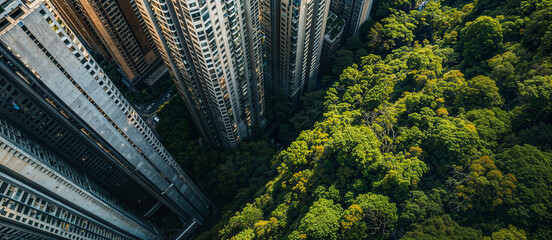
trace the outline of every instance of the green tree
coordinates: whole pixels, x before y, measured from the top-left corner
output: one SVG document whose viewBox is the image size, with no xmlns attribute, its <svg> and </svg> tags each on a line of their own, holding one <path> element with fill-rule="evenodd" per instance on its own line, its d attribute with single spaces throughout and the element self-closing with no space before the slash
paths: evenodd
<svg viewBox="0 0 552 240">
<path fill-rule="evenodd" d="M 514 190 L 518 187 L 514 184 L 518 181 L 513 174 L 508 174 L 504 175 L 496 166 L 492 160 L 486 156 L 484 156 L 473 162 L 469 168 L 468 176 L 462 184 L 456 187 L 456 195 L 462 200 L 466 200 L 466 208 L 475 208 L 483 210 L 489 207 L 492 209 L 498 205 L 502 205 L 506 201 L 512 201 Z"/>
<path fill-rule="evenodd" d="M 310 157 L 313 151 L 309 149 L 306 141 L 293 141 L 287 149 L 281 152 L 278 158 L 282 160 L 284 166 L 293 167 L 293 169 L 297 169 L 301 166 L 305 166 L 305 165 L 309 164 Z"/>
<path fill-rule="evenodd" d="M 474 125 L 468 122 L 456 118 L 448 117 L 434 117 L 439 113 L 432 113 L 435 112 L 426 108 L 424 114 L 422 116 L 427 118 L 427 127 L 428 129 L 426 135 L 428 139 L 422 143 L 421 148 L 425 150 L 425 154 L 432 164 L 456 164 L 469 165 L 470 159 L 475 155 L 479 154 L 482 147 Z"/>
<path fill-rule="evenodd" d="M 251 240 L 255 239 L 255 234 L 253 230 L 254 229 L 249 228 L 247 229 L 242 231 L 238 234 L 229 239 L 232 240 Z"/>
<path fill-rule="evenodd" d="M 514 53 L 509 51 L 504 53 L 500 55 L 497 55 L 487 61 L 489 66 L 491 70 L 490 78 L 495 80 L 496 84 L 500 91 L 501 95 L 510 101 L 514 100 L 517 96 L 516 91 L 517 86 L 518 74 L 516 71 L 516 67 L 519 62 L 519 57 Z"/>
<path fill-rule="evenodd" d="M 352 52 L 354 52 L 361 48 L 362 48 L 362 44 L 361 40 L 358 36 L 355 36 L 347 38 L 343 47 L 343 48 Z"/>
<path fill-rule="evenodd" d="M 332 72 L 333 76 L 339 76 L 342 72 L 346 68 L 354 63 L 354 53 L 348 50 L 338 50 L 335 54 L 333 58 L 334 60 L 334 64 L 332 67 Z"/>
<path fill-rule="evenodd" d="M 368 177 L 377 170 L 377 166 L 383 161 L 383 157 L 379 150 L 379 142 L 375 137 L 371 130 L 366 127 L 360 127 L 346 126 L 342 131 L 333 131 L 331 138 L 326 147 L 329 151 L 330 157 L 334 159 L 342 167 L 349 167 L 354 169 L 360 171 L 363 176 Z"/>
<path fill-rule="evenodd" d="M 267 221 L 263 220 L 259 221 L 255 224 L 255 232 L 258 237 L 262 238 L 266 238 L 275 234 L 280 224 L 277 218 L 273 217 L 272 217 Z"/>
<path fill-rule="evenodd" d="M 451 218 L 449 215 L 441 215 L 443 216 L 431 217 L 420 223 L 414 225 L 412 230 L 406 232 L 402 239 L 407 240 L 435 240 L 446 239 L 455 240 L 478 239 L 482 239 L 482 234 L 480 230 L 476 230 L 472 228 L 466 227 L 461 226 L 453 220 Z"/>
<path fill-rule="evenodd" d="M 503 228 L 496 232 L 495 233 L 494 231 L 490 237 L 484 237 L 483 240 L 527 240 L 527 238 L 524 230 L 522 229 L 518 229 L 515 227 L 509 224 L 508 228 Z"/>
<path fill-rule="evenodd" d="M 292 123 L 295 132 L 299 132 L 312 127 L 315 121 L 321 120 L 323 116 L 323 112 L 325 92 L 323 91 L 317 91 L 313 92 L 307 92 L 301 97 L 301 101 L 304 109 L 300 111 L 300 113 L 296 114 L 292 117 L 290 122 Z"/>
<path fill-rule="evenodd" d="M 416 25 L 404 20 L 409 17 L 403 12 L 397 12 L 375 24 L 368 35 L 368 48 L 369 52 L 378 53 L 386 53 L 397 47 L 410 44 L 414 39 L 413 29 L 414 29 Z"/>
<path fill-rule="evenodd" d="M 444 214 L 443 203 L 442 196 L 447 194 L 445 190 L 439 189 L 432 189 L 427 195 L 423 191 L 415 190 L 410 192 L 409 197 L 403 204 L 403 210 L 400 215 L 399 220 L 403 226 L 409 226 L 414 223 L 420 223 L 432 217 L 436 217 Z"/>
<path fill-rule="evenodd" d="M 243 230 L 248 230 L 241 235 L 249 235 L 248 231 L 251 232 L 254 226 L 254 224 L 262 218 L 262 211 L 258 208 L 251 204 L 247 204 L 245 208 L 241 212 L 237 212 L 236 215 L 231 218 L 225 228 L 220 231 L 220 236 L 224 238 L 229 238 L 229 236 L 234 236 L 232 235 L 237 234 Z"/>
<path fill-rule="evenodd" d="M 511 131 L 510 114 L 498 108 L 493 108 L 491 109 L 478 109 L 470 111 L 465 114 L 465 118 L 470 121 L 474 123 L 476 129 L 479 137 L 484 142 L 486 146 L 491 147 L 497 147 L 499 140 Z"/>
<path fill-rule="evenodd" d="M 354 64 L 343 71 L 338 82 L 333 88 L 345 89 L 341 102 L 355 108 L 361 108 L 365 110 L 372 110 L 378 107 L 383 103 L 387 101 L 393 89 L 394 83 L 394 76 L 388 73 L 391 69 L 378 55 L 369 55 L 365 57 L 364 56 L 362 64 L 360 67 Z"/>
<path fill-rule="evenodd" d="M 503 38 L 502 27 L 500 23 L 494 18 L 487 16 L 480 16 L 475 21 L 467 23 L 465 27 L 461 31 L 460 37 L 461 35 L 460 45 L 462 48 L 462 53 L 464 60 L 469 66 L 473 66 L 484 60 L 486 60 L 493 56 L 501 46 Z"/>
<path fill-rule="evenodd" d="M 397 214 L 397 209 L 394 203 L 389 202 L 389 198 L 381 195 L 370 193 L 359 195 L 348 209 L 344 211 L 341 221 L 342 230 L 340 239 L 375 239 L 389 236 L 393 230 L 398 217 Z"/>
<path fill-rule="evenodd" d="M 487 77 L 479 75 L 467 81 L 466 86 L 462 90 L 462 107 L 488 107 L 499 106 L 502 104 L 502 100 L 495 83 L 495 81 Z"/>
<path fill-rule="evenodd" d="M 384 17 L 388 15 L 392 12 L 397 10 L 408 11 L 417 5 L 415 4 L 421 1 L 415 0 L 391 0 L 389 1 L 377 1 L 373 4 L 376 5 L 371 9 L 374 9 L 374 14 L 377 19 L 383 18 Z"/>
<path fill-rule="evenodd" d="M 523 44 L 531 49 L 536 50 L 540 53 L 545 54 L 549 54 L 552 49 L 552 28 L 551 30 L 552 22 L 552 1 L 546 0 L 541 1 L 526 1 L 528 2 L 532 2 L 536 8 L 534 12 L 531 14 L 530 21 L 527 26 L 526 31 L 523 35 Z"/>
<path fill-rule="evenodd" d="M 285 94 L 281 91 L 277 91 L 273 94 L 267 94 L 266 102 L 267 116 L 267 120 L 272 121 L 282 121 L 288 118 L 291 113 L 290 107 L 286 100 L 287 98 Z"/>
<path fill-rule="evenodd" d="M 354 52 L 355 56 L 354 62 L 358 64 L 362 62 L 362 58 L 370 54 L 369 53 L 367 50 L 366 50 L 362 48 Z"/>
<path fill-rule="evenodd" d="M 334 204 L 333 200 L 319 199 L 313 203 L 308 212 L 301 220 L 299 228 L 300 233 L 308 239 L 333 240 L 338 239 L 339 221 L 341 217 L 343 210 L 339 204 Z M 304 237 L 300 238 L 304 240 Z"/>
<path fill-rule="evenodd" d="M 525 143 L 530 145 L 537 146 L 543 151 L 551 152 L 552 148 L 552 125 L 541 122 L 533 127 L 519 131 L 518 136 L 519 140 L 515 143 L 521 144 Z"/>
<path fill-rule="evenodd" d="M 455 104 L 460 103 L 462 90 L 467 85 L 463 73 L 459 71 L 454 70 L 445 73 L 442 78 L 431 80 L 428 81 L 424 88 L 424 93 L 435 97 L 436 98 L 442 98 L 444 101 L 444 103 Z"/>
<path fill-rule="evenodd" d="M 378 187 L 383 189 L 391 195 L 394 194 L 396 198 L 401 194 L 406 194 L 411 188 L 415 188 L 421 179 L 423 174 L 429 171 L 429 169 L 423 161 L 419 160 L 417 156 L 411 156 L 411 154 L 398 154 L 394 155 L 389 153 L 385 154 L 384 161 L 380 163 L 379 169 L 381 169 L 379 172 L 379 181 L 374 182 L 374 187 Z"/>
<path fill-rule="evenodd" d="M 543 114 L 549 113 L 552 109 L 552 75 L 550 76 L 536 76 L 530 79 L 528 79 L 519 84 L 519 88 L 520 96 L 526 103 L 528 108 L 532 111 L 535 116 L 533 123 L 540 119 Z"/>
<path fill-rule="evenodd" d="M 515 175 L 518 181 L 516 190 L 520 203 L 508 210 L 508 214 L 517 222 L 521 224 L 520 226 L 536 228 L 541 228 L 552 224 L 552 216 L 551 212 L 552 206 L 552 153 L 542 152 L 536 147 L 528 145 L 518 146 L 517 145 L 496 155 L 496 162 L 499 167 Z"/>
</svg>

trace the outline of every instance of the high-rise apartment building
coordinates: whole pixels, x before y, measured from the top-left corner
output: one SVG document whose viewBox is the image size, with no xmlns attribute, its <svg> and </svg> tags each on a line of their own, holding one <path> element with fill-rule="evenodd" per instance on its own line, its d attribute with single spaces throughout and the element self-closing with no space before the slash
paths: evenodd
<svg viewBox="0 0 552 240">
<path fill-rule="evenodd" d="M 267 81 L 267 88 L 274 93 L 277 91 L 283 91 L 287 97 L 288 102 L 294 107 L 296 106 L 299 98 L 309 85 L 309 83 L 316 81 L 319 66 L 327 16 L 330 5 L 330 0 L 262 0 L 261 7 L 263 32 L 265 35 L 265 47 L 267 54 L 267 64 L 266 68 L 269 81 Z"/>
<path fill-rule="evenodd" d="M 79 37 L 81 38 L 88 47 L 97 53 L 101 54 L 109 60 L 114 60 L 129 80 L 134 84 L 138 84 L 141 79 L 144 78 L 150 69 L 162 66 L 156 49 L 150 35 L 134 0 L 103 1 L 99 0 L 49 0 L 54 6 L 57 12 L 75 33 Z"/>
<path fill-rule="evenodd" d="M 156 44 L 167 65 L 192 117 L 203 137 L 208 143 L 233 148 L 244 137 L 250 134 L 255 127 L 264 127 L 264 94 L 262 64 L 262 52 L 258 0 L 191 0 L 187 1 L 171 0 L 138 0 L 138 6 Z"/>
<path fill-rule="evenodd" d="M 359 33 L 359 27 L 369 19 L 370 15 L 371 8 L 374 0 L 332 0 L 331 7 L 332 12 L 344 19 L 345 23 L 345 29 L 343 38 L 344 40 L 352 36 L 357 36 Z"/>
<path fill-rule="evenodd" d="M 332 74 L 332 69 L 331 60 L 333 56 L 339 48 L 341 46 L 343 33 L 344 32 L 345 22 L 339 17 L 331 11 L 330 11 L 328 15 L 322 50 L 321 58 L 320 63 L 320 72 L 324 74 Z"/>
<path fill-rule="evenodd" d="M 86 50 L 82 44 L 62 21 L 58 21 L 43 2 L 37 1 L 30 3 L 18 0 L 0 1 L 0 5 L 7 6 L 0 14 L 0 193 L 2 199 L 0 209 L 0 235 L 18 232 L 36 236 L 47 236 L 51 239 L 163 239 L 150 222 L 150 217 L 163 208 L 185 222 L 187 229 L 195 229 L 210 212 L 210 203 L 187 176 Z"/>
</svg>

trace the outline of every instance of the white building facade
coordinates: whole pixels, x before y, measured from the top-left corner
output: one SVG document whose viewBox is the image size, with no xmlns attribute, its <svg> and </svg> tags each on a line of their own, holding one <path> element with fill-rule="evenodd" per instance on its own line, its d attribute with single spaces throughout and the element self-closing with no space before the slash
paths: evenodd
<svg viewBox="0 0 552 240">
<path fill-rule="evenodd" d="M 205 140 L 212 145 L 221 145 L 228 148 L 234 148 L 240 140 L 252 133 L 255 127 L 263 128 L 264 124 L 264 89 L 262 65 L 262 55 L 258 0 L 192 0 L 188 1 L 174 0 L 136 0 L 143 16 L 165 62 L 169 67 L 174 80 L 198 129 Z"/>
<path fill-rule="evenodd" d="M 304 92 L 308 88 L 309 84 L 316 81 L 319 67 L 326 22 L 330 4 L 330 0 L 263 0 L 261 12 L 263 13 L 262 25 L 265 36 L 268 41 L 265 41 L 265 49 L 271 53 L 267 62 L 267 74 L 271 74 L 270 78 L 269 89 L 274 93 L 281 90 L 287 97 L 287 101 L 294 108 L 297 104 L 299 98 Z"/>
</svg>

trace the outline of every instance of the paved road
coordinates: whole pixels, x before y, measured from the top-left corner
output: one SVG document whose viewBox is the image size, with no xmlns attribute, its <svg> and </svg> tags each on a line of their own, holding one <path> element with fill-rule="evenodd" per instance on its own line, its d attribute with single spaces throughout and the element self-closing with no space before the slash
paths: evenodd
<svg viewBox="0 0 552 240">
<path fill-rule="evenodd" d="M 165 93 L 156 100 L 152 102 L 144 104 L 133 104 L 136 111 L 141 115 L 149 115 L 157 111 L 160 106 L 167 101 L 173 96 L 173 87 L 170 87 Z"/>
</svg>

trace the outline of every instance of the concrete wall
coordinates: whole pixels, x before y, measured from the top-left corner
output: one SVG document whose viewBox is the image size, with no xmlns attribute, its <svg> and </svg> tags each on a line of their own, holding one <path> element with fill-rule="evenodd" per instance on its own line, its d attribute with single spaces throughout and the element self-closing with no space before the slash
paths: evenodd
<svg viewBox="0 0 552 240">
<path fill-rule="evenodd" d="M 174 209 L 178 209 L 177 214 L 183 217 L 191 216 L 199 221 L 203 221 L 204 216 L 209 213 L 208 202 L 189 180 L 182 170 L 163 147 L 120 93 L 106 77 L 91 57 L 84 64 L 79 61 L 89 54 L 74 42 L 67 45 L 64 41 L 70 36 L 47 10 L 43 4 L 36 2 L 30 6 L 34 9 L 29 11 L 12 25 L 0 33 L 0 41 L 11 48 L 13 52 L 19 55 L 21 60 L 37 73 L 45 84 L 68 106 L 78 115 L 135 168 L 138 173 L 148 179 L 155 188 L 158 198 L 162 198 Z M 54 63 L 23 30 L 22 24 L 28 29 L 52 57 L 58 62 L 59 66 Z M 42 16 L 39 12 L 40 9 L 46 9 L 46 15 Z M 50 25 L 46 20 L 47 16 L 54 20 Z M 57 32 L 52 29 L 53 25 L 58 27 Z M 73 79 L 72 83 L 65 74 L 69 75 Z M 67 72 L 61 72 L 59 65 Z M 91 69 L 85 69 L 88 64 Z M 57 35 L 61 33 L 64 37 Z M 149 142 L 146 137 L 150 138 Z"/>
<path fill-rule="evenodd" d="M 135 221 L 119 212 L 117 209 L 111 207 L 100 199 L 94 196 L 68 179 L 41 162 L 34 156 L 19 148 L 4 138 L 0 137 L 0 164 L 12 171 L 19 174 L 19 178 L 38 183 L 49 192 L 57 197 L 76 204 L 83 209 L 99 218 L 104 220 L 141 239 L 162 239 L 155 235 L 149 230 L 135 222 Z"/>
</svg>

